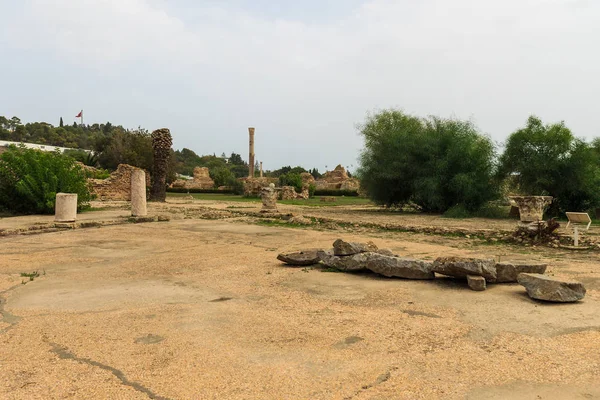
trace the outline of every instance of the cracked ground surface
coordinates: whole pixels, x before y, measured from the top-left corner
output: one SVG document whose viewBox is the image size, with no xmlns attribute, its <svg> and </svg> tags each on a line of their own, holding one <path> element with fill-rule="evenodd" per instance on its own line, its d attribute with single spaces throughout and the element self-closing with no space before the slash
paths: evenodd
<svg viewBox="0 0 600 400">
<path fill-rule="evenodd" d="M 0 238 L 0 399 L 9 399 L 397 399 L 600 399 L 600 263 L 596 255 L 496 246 L 477 246 L 466 240 L 413 234 L 315 230 L 261 226 L 235 221 L 182 219 L 160 224 L 126 225 Z M 428 258 L 444 255 L 488 256 L 548 261 L 548 274 L 583 281 L 589 290 L 584 302 L 561 305 L 533 302 L 519 285 L 491 285 L 486 292 L 471 292 L 463 282 L 446 279 L 423 282 L 386 279 L 370 274 L 327 273 L 318 268 L 288 268 L 276 261 L 278 252 L 317 247 L 327 248 L 337 237 L 358 241 L 370 240 L 401 255 Z M 23 284 L 20 273 L 38 271 L 42 275 Z"/>
</svg>

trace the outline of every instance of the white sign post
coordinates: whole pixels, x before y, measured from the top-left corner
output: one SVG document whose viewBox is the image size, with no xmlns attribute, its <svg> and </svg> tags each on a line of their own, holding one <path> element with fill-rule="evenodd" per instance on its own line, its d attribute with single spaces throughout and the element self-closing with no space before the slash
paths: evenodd
<svg viewBox="0 0 600 400">
<path fill-rule="evenodd" d="M 585 213 L 571 212 L 567 212 L 566 214 L 569 221 L 566 227 L 567 229 L 572 223 L 574 230 L 574 246 L 577 247 L 579 243 L 579 238 L 578 225 L 585 225 L 586 232 L 590 228 L 592 221 L 589 214 Z"/>
</svg>

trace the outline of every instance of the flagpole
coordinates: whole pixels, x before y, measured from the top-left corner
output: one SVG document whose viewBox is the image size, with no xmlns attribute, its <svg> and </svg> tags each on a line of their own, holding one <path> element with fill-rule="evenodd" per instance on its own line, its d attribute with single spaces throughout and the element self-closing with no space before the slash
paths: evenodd
<svg viewBox="0 0 600 400">
<path fill-rule="evenodd" d="M 83 110 L 81 110 L 81 126 L 83 126 Z"/>
</svg>

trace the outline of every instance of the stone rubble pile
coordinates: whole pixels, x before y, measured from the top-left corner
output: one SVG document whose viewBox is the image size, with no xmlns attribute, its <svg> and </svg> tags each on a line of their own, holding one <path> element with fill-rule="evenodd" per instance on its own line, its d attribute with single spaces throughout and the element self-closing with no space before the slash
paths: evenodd
<svg viewBox="0 0 600 400">
<path fill-rule="evenodd" d="M 416 280 L 434 280 L 437 274 L 466 280 L 469 287 L 475 291 L 485 291 L 488 284 L 505 283 L 518 283 L 525 287 L 530 297 L 534 299 L 552 302 L 575 302 L 584 298 L 586 291 L 582 283 L 563 281 L 545 275 L 547 264 L 532 262 L 497 262 L 492 259 L 482 259 L 459 257 L 440 257 L 433 261 L 421 260 L 395 255 L 391 250 L 378 248 L 373 242 L 362 243 L 348 242 L 338 239 L 329 250 L 313 249 L 290 253 L 280 254 L 277 258 L 288 265 L 295 266 L 306 266 L 321 263 L 330 268 L 345 272 L 370 271 L 386 277 Z"/>
</svg>

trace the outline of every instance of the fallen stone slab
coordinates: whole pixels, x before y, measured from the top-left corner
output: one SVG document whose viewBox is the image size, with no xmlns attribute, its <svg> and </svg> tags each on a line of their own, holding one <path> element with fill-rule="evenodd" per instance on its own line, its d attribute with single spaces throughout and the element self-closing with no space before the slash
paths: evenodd
<svg viewBox="0 0 600 400">
<path fill-rule="evenodd" d="M 469 288 L 475 291 L 485 291 L 486 289 L 486 280 L 483 276 L 479 276 L 468 275 L 467 280 Z"/>
<path fill-rule="evenodd" d="M 518 275 L 518 283 L 525 287 L 529 296 L 534 299 L 552 302 L 575 302 L 584 298 L 586 293 L 585 287 L 579 282 L 564 281 L 539 274 L 522 273 Z"/>
<path fill-rule="evenodd" d="M 294 252 L 278 254 L 277 259 L 291 266 L 307 266 L 317 264 L 320 260 L 319 254 L 317 253 L 323 249 L 310 249 Z"/>
<path fill-rule="evenodd" d="M 465 278 L 469 275 L 478 276 L 482 276 L 489 282 L 494 282 L 496 279 L 496 262 L 492 259 L 480 259 L 456 257 L 440 257 L 433 262 L 433 271 L 439 274 L 456 277 Z"/>
<path fill-rule="evenodd" d="M 496 272 L 497 274 L 496 283 L 516 283 L 519 273 L 524 273 L 545 274 L 548 265 L 544 263 L 524 262 L 518 262 L 509 261 L 505 262 L 496 263 Z"/>
<path fill-rule="evenodd" d="M 396 256 L 396 257 L 398 256 L 394 254 L 392 250 L 388 249 L 379 249 L 374 252 L 374 253 L 389 256 Z"/>
<path fill-rule="evenodd" d="M 378 247 L 372 242 L 362 243 L 348 242 L 338 239 L 333 243 L 334 249 L 334 256 L 346 256 L 353 255 L 361 253 L 377 251 Z"/>
<path fill-rule="evenodd" d="M 434 279 L 435 275 L 432 270 L 433 263 L 431 262 L 407 258 L 403 258 L 373 253 L 363 253 L 369 255 L 366 268 L 378 274 L 388 277 L 392 277 L 419 280 L 427 280 Z"/>
<path fill-rule="evenodd" d="M 346 272 L 359 271 L 367 269 L 368 260 L 373 253 L 361 253 L 348 256 L 335 256 L 333 250 L 326 251 L 319 251 L 318 255 L 323 264 L 331 268 Z"/>
</svg>

